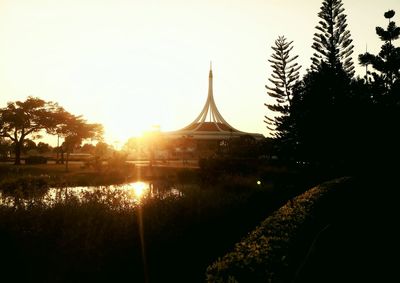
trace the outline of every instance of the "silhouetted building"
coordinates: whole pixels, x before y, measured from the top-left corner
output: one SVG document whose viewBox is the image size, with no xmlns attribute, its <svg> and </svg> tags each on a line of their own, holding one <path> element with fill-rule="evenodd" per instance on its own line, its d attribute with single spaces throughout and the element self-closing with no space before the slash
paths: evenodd
<svg viewBox="0 0 400 283">
<path fill-rule="evenodd" d="M 228 141 L 245 137 L 256 140 L 264 139 L 264 135 L 257 133 L 249 133 L 240 131 L 231 126 L 222 116 L 218 110 L 213 95 L 213 76 L 211 67 L 210 65 L 209 78 L 209 84 L 207 100 L 201 112 L 191 124 L 179 130 L 164 133 L 164 137 L 169 138 L 183 139 L 187 141 L 186 144 L 189 144 L 192 151 L 197 153 L 197 156 L 204 157 L 214 153 L 216 149 L 227 144 Z"/>
</svg>

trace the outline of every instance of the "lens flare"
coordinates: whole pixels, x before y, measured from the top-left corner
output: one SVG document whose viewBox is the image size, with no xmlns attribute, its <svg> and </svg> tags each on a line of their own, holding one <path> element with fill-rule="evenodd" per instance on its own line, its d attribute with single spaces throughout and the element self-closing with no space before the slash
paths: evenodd
<svg viewBox="0 0 400 283">
<path fill-rule="evenodd" d="M 148 190 L 149 189 L 148 184 L 138 181 L 140 182 L 135 182 L 131 184 L 131 188 L 132 187 L 136 198 L 141 199 L 145 194 Z"/>
</svg>

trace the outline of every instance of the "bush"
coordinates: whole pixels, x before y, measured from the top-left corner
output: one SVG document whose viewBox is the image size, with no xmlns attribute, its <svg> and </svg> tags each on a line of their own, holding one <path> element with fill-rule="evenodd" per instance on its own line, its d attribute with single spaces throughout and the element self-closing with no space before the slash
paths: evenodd
<svg viewBox="0 0 400 283">
<path fill-rule="evenodd" d="M 287 282 L 293 277 L 300 260 L 301 254 L 305 252 L 304 243 L 310 243 L 315 235 L 321 228 L 316 225 L 315 215 L 327 217 L 331 212 L 335 206 L 339 190 L 336 187 L 344 188 L 343 183 L 347 182 L 348 178 L 341 178 L 315 187 L 289 201 L 264 221 L 240 242 L 235 245 L 234 251 L 227 254 L 208 267 L 206 273 L 207 282 Z"/>
<path fill-rule="evenodd" d="M 47 158 L 42 156 L 30 156 L 25 159 L 25 164 L 47 164 Z"/>
<path fill-rule="evenodd" d="M 14 178 L 13 177 L 3 178 L 0 182 L 0 191 L 6 195 L 11 195 L 21 197 L 32 197 L 42 195 L 47 192 L 47 191 L 50 186 L 50 177 L 47 175 L 34 176 L 29 175 Z"/>
</svg>

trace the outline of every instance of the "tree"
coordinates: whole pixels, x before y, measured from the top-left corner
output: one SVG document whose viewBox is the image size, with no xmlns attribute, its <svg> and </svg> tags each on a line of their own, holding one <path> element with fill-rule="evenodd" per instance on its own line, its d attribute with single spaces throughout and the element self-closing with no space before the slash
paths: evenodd
<svg viewBox="0 0 400 283">
<path fill-rule="evenodd" d="M 82 144 L 81 151 L 82 153 L 93 154 L 94 154 L 95 150 L 95 146 L 91 144 L 87 143 L 83 145 Z"/>
<path fill-rule="evenodd" d="M 388 26 L 386 30 L 381 27 L 376 27 L 376 33 L 384 43 L 381 48 L 381 50 L 378 55 L 374 55 L 367 52 L 363 54 L 359 55 L 359 61 L 361 65 L 366 66 L 371 65 L 377 72 L 372 73 L 375 85 L 382 85 L 386 91 L 386 94 L 392 90 L 394 85 L 400 80 L 400 47 L 395 47 L 392 42 L 400 37 L 400 27 L 397 27 L 395 22 L 390 19 L 396 14 L 392 9 L 383 14 L 389 21 Z"/>
<path fill-rule="evenodd" d="M 0 159 L 6 159 L 10 156 L 11 148 L 11 141 L 5 139 L 1 137 L 0 138 Z"/>
<path fill-rule="evenodd" d="M 25 139 L 23 143 L 22 152 L 25 154 L 32 150 L 36 150 L 37 146 L 35 142 L 33 140 L 29 139 Z"/>
<path fill-rule="evenodd" d="M 316 51 L 311 59 L 312 59 L 312 65 L 311 69 L 315 71 L 319 70 L 324 63 L 336 70 L 343 69 L 350 78 L 354 75 L 354 67 L 351 55 L 353 52 L 353 48 L 351 36 L 349 30 L 347 30 L 346 15 L 342 12 L 344 12 L 343 4 L 341 0 L 324 0 L 321 7 L 321 11 L 317 14 L 321 20 L 316 28 L 318 31 L 314 35 L 312 48 Z"/>
<path fill-rule="evenodd" d="M 298 57 L 298 55 L 291 57 L 290 52 L 294 49 L 292 45 L 293 41 L 287 42 L 285 36 L 279 36 L 275 42 L 275 46 L 271 47 L 274 52 L 269 61 L 273 70 L 270 78 L 268 80 L 274 85 L 271 87 L 266 85 L 268 96 L 275 100 L 273 105 L 265 103 L 269 110 L 275 113 L 275 117 L 271 118 L 265 116 L 266 120 L 264 122 L 268 124 L 267 128 L 272 131 L 274 136 L 278 138 L 283 138 L 287 133 L 287 129 L 285 129 L 285 121 L 290 112 L 290 108 L 292 100 L 292 90 L 299 77 L 299 70 L 301 67 L 295 61 Z"/>
<path fill-rule="evenodd" d="M 69 155 L 75 148 L 81 144 L 83 140 L 88 139 L 95 139 L 99 140 L 102 139 L 103 132 L 103 128 L 101 124 L 90 124 L 85 121 L 81 116 L 76 116 L 68 113 L 64 113 L 65 117 L 62 125 L 57 130 L 58 134 L 64 137 L 64 142 L 62 146 L 67 155 L 66 162 L 66 171 L 68 171 Z"/>
<path fill-rule="evenodd" d="M 9 102 L 5 108 L 0 109 L 0 118 L 1 122 L 0 133 L 1 137 L 9 138 L 14 143 L 15 149 L 15 164 L 20 164 L 21 151 L 25 140 L 28 136 L 33 136 L 44 130 L 49 133 L 56 127 L 58 122 L 55 118 L 55 114 L 60 107 L 55 102 L 47 102 L 39 98 L 29 97 L 24 101 Z"/>
<path fill-rule="evenodd" d="M 298 159 L 315 163 L 333 164 L 344 158 L 350 152 L 349 145 L 350 137 L 355 130 L 353 126 L 354 118 L 356 114 L 354 103 L 354 99 L 351 91 L 351 81 L 344 71 L 338 72 L 324 63 L 318 72 L 308 72 L 299 84 L 297 84 L 293 91 L 293 98 L 290 116 L 291 120 L 290 134 L 295 139 L 293 143 Z"/>
<path fill-rule="evenodd" d="M 318 15 L 321 20 L 316 27 L 317 31 L 314 35 L 314 40 L 312 48 L 316 51 L 313 56 L 311 68 L 299 83 L 294 86 L 292 93 L 292 101 L 290 109 L 290 119 L 285 119 L 289 135 L 292 139 L 291 148 L 299 161 L 307 161 L 324 166 L 341 168 L 351 157 L 353 160 L 353 150 L 358 139 L 354 135 L 357 118 L 357 106 L 358 96 L 352 90 L 352 77 L 354 73 L 354 68 L 351 56 L 353 49 L 352 41 L 347 27 L 342 0 L 324 0 Z"/>
<path fill-rule="evenodd" d="M 40 142 L 37 145 L 37 151 L 41 154 L 48 153 L 46 152 L 51 152 L 52 148 L 48 143 Z"/>
<path fill-rule="evenodd" d="M 400 27 L 397 27 L 395 22 L 391 20 L 395 14 L 394 10 L 390 10 L 384 13 L 384 17 L 389 20 L 386 30 L 381 27 L 376 27 L 376 33 L 383 42 L 380 52 L 376 56 L 367 52 L 358 56 L 360 64 L 365 66 L 372 65 L 375 71 L 367 73 L 373 77 L 368 79 L 367 84 L 373 100 L 373 106 L 371 110 L 373 114 L 374 118 L 369 125 L 370 128 L 379 129 L 379 134 L 373 135 L 373 139 L 369 150 L 374 152 L 375 159 L 375 163 L 379 164 L 382 170 L 384 164 L 390 164 L 399 160 L 400 156 L 400 139 L 396 130 L 400 123 L 400 47 L 395 47 L 393 42 L 400 37 Z"/>
</svg>

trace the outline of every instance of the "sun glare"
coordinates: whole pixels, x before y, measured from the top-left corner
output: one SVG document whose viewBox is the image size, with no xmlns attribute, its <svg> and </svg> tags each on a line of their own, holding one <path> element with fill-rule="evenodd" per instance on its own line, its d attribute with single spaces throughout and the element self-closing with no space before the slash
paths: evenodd
<svg viewBox="0 0 400 283">
<path fill-rule="evenodd" d="M 149 188 L 148 184 L 138 181 L 140 182 L 135 182 L 130 184 L 133 189 L 133 191 L 135 195 L 135 197 L 139 199 L 139 200 L 148 192 Z"/>
</svg>

